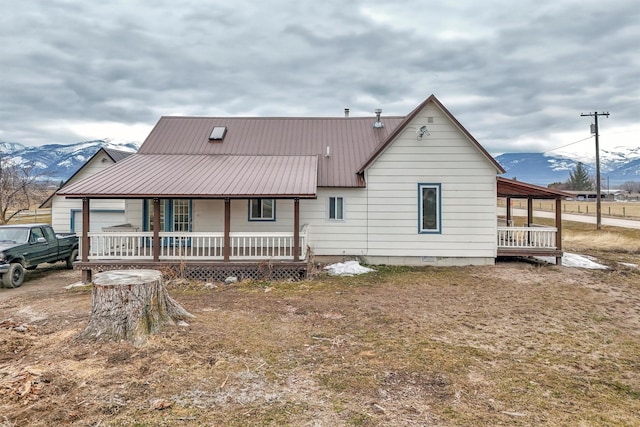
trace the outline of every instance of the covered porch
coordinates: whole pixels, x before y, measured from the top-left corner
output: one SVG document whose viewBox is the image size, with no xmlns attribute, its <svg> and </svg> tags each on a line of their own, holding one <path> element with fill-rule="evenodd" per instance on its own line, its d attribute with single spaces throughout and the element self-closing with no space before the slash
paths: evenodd
<svg viewBox="0 0 640 427">
<path fill-rule="evenodd" d="M 81 269 L 84 282 L 91 282 L 92 272 L 118 268 L 155 268 L 182 272 L 184 276 L 210 280 L 230 275 L 257 278 L 276 272 L 275 277 L 282 278 L 288 274 L 295 279 L 306 271 L 308 228 L 300 223 L 300 200 L 317 198 L 317 156 L 181 156 L 178 160 L 173 156 L 145 156 L 134 156 L 59 192 L 63 196 L 82 199 L 82 215 L 81 260 L 75 265 Z M 144 227 L 137 225 L 128 229 L 90 232 L 90 215 L 91 199 L 125 199 L 146 205 Z M 209 214 L 220 225 L 192 230 L 190 218 L 168 228 L 161 206 L 166 200 L 187 202 L 196 200 L 219 202 L 221 209 Z M 282 231 L 282 226 L 274 230 L 275 217 L 253 219 L 255 231 L 236 231 L 240 221 L 246 222 L 249 218 L 232 217 L 231 201 L 247 203 L 251 208 L 257 200 L 258 212 L 264 215 L 263 201 L 287 200 L 293 212 L 288 222 L 289 231 Z"/>
<path fill-rule="evenodd" d="M 497 197 L 506 199 L 505 216 L 498 218 L 497 237 L 497 257 L 522 257 L 545 256 L 555 257 L 557 265 L 561 265 L 563 253 L 562 244 L 562 200 L 572 195 L 559 191 L 521 182 L 514 180 L 498 177 L 497 188 Z M 533 214 L 533 202 L 537 199 L 550 199 L 555 200 L 555 211 L 554 226 L 547 226 L 534 223 Z M 511 199 L 527 199 L 527 218 L 524 226 L 514 226 L 512 207 Z"/>
<path fill-rule="evenodd" d="M 83 273 L 83 282 L 91 282 L 92 271 L 133 268 L 147 268 L 168 270 L 185 277 L 207 280 L 223 280 L 229 276 L 258 279 L 267 277 L 284 279 L 305 277 L 307 263 L 308 225 L 300 225 L 300 198 L 293 199 L 293 225 L 290 231 L 232 232 L 231 199 L 224 199 L 224 229 L 220 231 L 161 231 L 160 208 L 163 199 L 153 198 L 152 231 L 139 231 L 138 227 L 128 227 L 129 224 L 97 232 L 90 232 L 90 198 L 83 198 L 83 221 L 81 241 L 81 259 L 75 264 Z M 268 223 L 264 229 L 270 229 Z"/>
</svg>

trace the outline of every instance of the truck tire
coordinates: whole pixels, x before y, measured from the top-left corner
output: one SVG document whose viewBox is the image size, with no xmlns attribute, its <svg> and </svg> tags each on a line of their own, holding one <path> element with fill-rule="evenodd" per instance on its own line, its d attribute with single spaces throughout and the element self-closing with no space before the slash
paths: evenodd
<svg viewBox="0 0 640 427">
<path fill-rule="evenodd" d="M 67 259 L 66 260 L 66 266 L 68 269 L 72 269 L 73 268 L 73 264 L 76 259 L 78 254 L 78 250 L 77 249 L 73 249 L 71 253 Z"/>
<path fill-rule="evenodd" d="M 5 288 L 16 288 L 22 285 L 24 279 L 25 271 L 23 267 L 20 263 L 11 263 L 8 271 L 2 277 L 2 281 Z"/>
</svg>

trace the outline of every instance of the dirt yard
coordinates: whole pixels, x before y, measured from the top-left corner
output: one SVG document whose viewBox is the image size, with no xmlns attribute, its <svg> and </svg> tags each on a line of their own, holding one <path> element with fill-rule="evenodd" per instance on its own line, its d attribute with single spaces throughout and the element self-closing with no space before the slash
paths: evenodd
<svg viewBox="0 0 640 427">
<path fill-rule="evenodd" d="M 30 272 L 22 289 L 0 289 L 0 426 L 201 426 L 289 425 L 298 426 L 380 426 L 517 425 L 640 426 L 640 272 L 637 267 L 617 263 L 612 255 L 609 270 L 589 270 L 504 261 L 493 267 L 443 268 L 380 268 L 377 272 L 357 277 L 321 277 L 300 283 L 248 282 L 233 285 L 177 282 L 169 283 L 169 294 L 196 317 L 186 326 L 168 326 L 137 349 L 126 343 L 90 343 L 74 340 L 87 324 L 91 308 L 91 288 L 62 289 L 80 279 L 79 272 L 63 270 L 62 265 Z M 637 254 L 626 254 L 626 261 L 638 260 Z"/>
</svg>

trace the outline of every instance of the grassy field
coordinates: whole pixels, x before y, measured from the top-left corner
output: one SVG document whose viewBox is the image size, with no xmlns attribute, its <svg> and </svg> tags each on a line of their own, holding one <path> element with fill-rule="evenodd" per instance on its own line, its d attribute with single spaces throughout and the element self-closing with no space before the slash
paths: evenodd
<svg viewBox="0 0 640 427">
<path fill-rule="evenodd" d="M 611 202 L 603 201 L 601 204 L 601 211 L 603 216 L 634 219 L 640 219 L 640 203 L 636 202 Z M 583 201 L 562 201 L 562 212 L 567 213 L 589 215 L 595 216 L 597 207 L 594 201 L 589 202 Z M 534 200 L 533 206 L 534 210 L 555 211 L 555 201 L 549 200 Z M 527 209 L 527 201 L 523 199 L 514 199 L 512 205 L 515 208 Z M 505 199 L 498 199 L 498 206 L 505 207 Z"/>
<path fill-rule="evenodd" d="M 51 209 L 32 209 L 34 210 L 24 211 L 20 212 L 12 218 L 9 222 L 9 224 L 41 223 L 51 223 Z"/>
<path fill-rule="evenodd" d="M 187 326 L 168 326 L 138 349 L 126 343 L 90 343 L 74 339 L 86 325 L 91 311 L 91 289 L 64 290 L 60 287 L 79 279 L 78 272 L 37 269 L 22 289 L 0 289 L 0 426 L 98 425 L 105 426 L 250 426 L 389 426 L 629 426 L 640 425 L 640 274 L 637 264 L 640 260 L 640 232 L 610 228 L 598 232 L 586 224 L 565 224 L 566 249 L 590 256 L 609 266 L 608 270 L 586 270 L 511 261 L 485 267 L 439 268 L 375 267 L 377 272 L 355 277 L 320 276 L 303 282 L 244 282 L 234 285 L 174 281 L 168 285 L 172 297 L 196 316 Z M 39 291 L 26 294 L 28 285 Z"/>
</svg>

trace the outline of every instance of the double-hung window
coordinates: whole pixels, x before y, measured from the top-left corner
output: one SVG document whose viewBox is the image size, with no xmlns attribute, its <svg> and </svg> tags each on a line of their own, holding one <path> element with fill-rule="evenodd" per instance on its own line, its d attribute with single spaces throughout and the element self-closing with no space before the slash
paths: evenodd
<svg viewBox="0 0 640 427">
<path fill-rule="evenodd" d="M 275 221 L 275 199 L 249 199 L 249 221 Z"/>
<path fill-rule="evenodd" d="M 342 221 L 345 219 L 344 212 L 344 197 L 329 197 L 328 204 L 328 219 L 331 221 Z"/>
<path fill-rule="evenodd" d="M 423 183 L 418 184 L 419 212 L 419 233 L 441 233 L 441 184 L 432 184 Z"/>
</svg>

